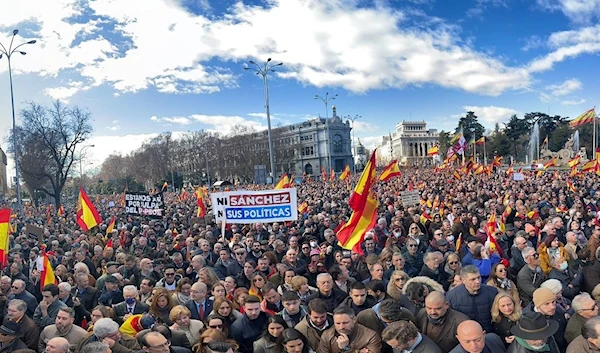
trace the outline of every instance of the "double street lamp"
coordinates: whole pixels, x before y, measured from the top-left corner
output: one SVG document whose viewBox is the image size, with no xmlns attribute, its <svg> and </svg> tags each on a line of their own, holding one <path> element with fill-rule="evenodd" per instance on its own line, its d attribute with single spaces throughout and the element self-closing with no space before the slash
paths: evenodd
<svg viewBox="0 0 600 353">
<path fill-rule="evenodd" d="M 325 105 L 326 109 L 326 115 L 327 137 L 327 163 L 329 168 L 327 169 L 332 169 L 331 156 L 331 151 L 330 147 L 331 143 L 331 139 L 329 127 L 328 108 L 328 104 L 330 100 L 335 100 L 335 98 L 339 95 L 337 94 L 333 95 L 330 97 L 328 91 L 323 98 L 321 95 L 315 95 L 314 98 L 315 100 L 319 99 L 322 100 Z"/>
<path fill-rule="evenodd" d="M 16 125 L 15 113 L 14 98 L 12 77 L 11 58 L 14 53 L 18 53 L 22 55 L 26 55 L 26 52 L 18 49 L 27 44 L 35 44 L 37 40 L 32 40 L 20 44 L 13 47 L 15 36 L 19 33 L 16 28 L 12 33 L 12 37 L 8 49 L 0 42 L 0 59 L 4 56 L 6 56 L 8 63 L 8 67 L 10 88 L 12 112 L 12 120 L 13 128 L 12 128 L 15 168 L 16 177 L 15 179 L 17 191 L 17 197 L 20 217 L 24 216 L 21 191 L 18 157 Z"/>
<path fill-rule="evenodd" d="M 354 117 L 347 115 L 346 118 L 352 122 L 352 148 L 353 166 L 354 169 L 355 164 L 354 158 L 356 157 L 356 151 L 355 132 L 355 121 L 363 117 L 359 115 L 355 115 Z"/>
<path fill-rule="evenodd" d="M 269 154 L 271 174 L 271 183 L 275 185 L 275 168 L 273 146 L 273 140 L 271 128 L 270 111 L 269 101 L 268 78 L 268 72 L 275 72 L 274 68 L 283 65 L 283 63 L 279 63 L 275 64 L 271 63 L 272 58 L 268 58 L 267 61 L 260 65 L 251 60 L 248 62 L 255 67 L 244 67 L 245 70 L 250 70 L 263 77 L 264 90 L 268 129 L 268 136 Z"/>
</svg>

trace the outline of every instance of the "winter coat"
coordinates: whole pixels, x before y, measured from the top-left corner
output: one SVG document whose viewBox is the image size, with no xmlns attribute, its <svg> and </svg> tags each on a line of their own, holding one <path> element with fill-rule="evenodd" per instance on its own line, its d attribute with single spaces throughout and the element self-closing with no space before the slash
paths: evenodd
<svg viewBox="0 0 600 353">
<path fill-rule="evenodd" d="M 520 297 L 522 301 L 522 305 L 525 306 L 532 301 L 533 293 L 546 279 L 545 273 L 540 269 L 532 270 L 529 266 L 525 265 L 519 272 L 517 276 L 517 285 Z"/>
<path fill-rule="evenodd" d="M 382 341 L 378 333 L 360 324 L 356 323 L 353 330 L 349 335 L 351 352 L 358 352 L 365 348 L 370 352 L 376 353 L 381 352 L 382 346 Z M 336 330 L 334 326 L 324 332 L 319 345 L 317 349 L 317 353 L 343 353 L 337 343 Z"/>
<path fill-rule="evenodd" d="M 562 285 L 562 296 L 572 300 L 576 295 L 580 293 L 580 289 L 583 276 L 576 273 L 570 269 L 564 270 L 565 271 L 554 268 L 550 272 L 549 279 L 556 279 L 560 281 Z"/>
<path fill-rule="evenodd" d="M 540 266 L 546 275 L 549 274 L 553 267 L 548 250 L 548 248 L 545 243 L 541 243 L 537 250 L 539 254 Z M 559 256 L 568 261 L 569 256 L 562 243 L 559 242 L 559 248 L 558 246 Z"/>
<path fill-rule="evenodd" d="M 511 343 L 507 350 L 507 353 L 537 353 L 537 351 L 530 350 L 521 345 L 517 340 L 516 340 Z M 551 337 L 547 340 L 550 350 L 546 352 L 549 353 L 559 353 L 564 351 L 560 350 L 556 342 L 553 337 Z"/>
<path fill-rule="evenodd" d="M 426 336 L 431 338 L 444 353 L 448 352 L 460 343 L 456 338 L 456 332 L 458 325 L 464 321 L 470 320 L 467 316 L 462 313 L 450 308 L 448 308 L 446 315 L 439 325 L 434 325 L 429 322 L 427 313 L 425 309 L 421 309 L 418 314 L 416 319 L 418 324 L 417 326 L 420 332 Z"/>
<path fill-rule="evenodd" d="M 506 351 L 505 347 L 501 339 L 496 334 L 490 333 L 485 334 L 485 349 L 481 352 L 501 353 L 505 353 Z M 459 343 L 450 353 L 468 353 Z"/>
<path fill-rule="evenodd" d="M 295 327 L 295 329 L 302 333 L 307 340 L 309 348 L 315 351 L 318 348 L 322 334 L 327 330 L 320 331 L 313 327 L 309 322 L 309 317 L 305 316 Z M 331 314 L 327 314 L 327 320 L 328 324 L 327 328 L 333 327 L 334 323 L 333 321 L 333 317 Z"/>
<path fill-rule="evenodd" d="M 464 284 L 463 284 L 447 292 L 446 297 L 451 307 L 456 310 L 461 312 L 466 315 L 472 320 L 478 321 L 486 332 L 492 332 L 493 330 L 491 316 L 491 308 L 498 291 L 495 287 L 482 284 L 479 292 L 475 295 L 470 294 L 467 290 Z"/>
</svg>

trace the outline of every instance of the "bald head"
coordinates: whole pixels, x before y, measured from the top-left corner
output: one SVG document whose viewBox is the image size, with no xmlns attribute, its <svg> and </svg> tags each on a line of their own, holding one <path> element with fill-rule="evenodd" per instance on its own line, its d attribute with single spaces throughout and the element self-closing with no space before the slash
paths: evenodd
<svg viewBox="0 0 600 353">
<path fill-rule="evenodd" d="M 469 353 L 481 353 L 485 347 L 485 332 L 482 327 L 478 322 L 471 320 L 467 320 L 458 325 L 456 338 L 458 339 L 460 344 L 465 351 Z"/>
<path fill-rule="evenodd" d="M 46 352 L 51 353 L 67 353 L 69 349 L 69 341 L 66 339 L 62 337 L 56 337 L 49 340 L 46 345 Z"/>
<path fill-rule="evenodd" d="M 432 291 L 426 298 L 426 303 L 437 304 L 439 304 L 447 302 L 445 296 L 442 292 L 438 291 Z"/>
<path fill-rule="evenodd" d="M 443 293 L 437 291 L 433 291 L 429 294 L 428 294 L 425 300 L 425 309 L 427 313 L 429 320 L 434 322 L 440 322 L 446 315 L 449 308 L 449 305 Z"/>
</svg>

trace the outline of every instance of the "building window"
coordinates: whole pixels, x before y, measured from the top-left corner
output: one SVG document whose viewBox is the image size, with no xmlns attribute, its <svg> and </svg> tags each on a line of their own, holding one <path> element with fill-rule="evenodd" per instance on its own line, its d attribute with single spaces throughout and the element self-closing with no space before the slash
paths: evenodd
<svg viewBox="0 0 600 353">
<path fill-rule="evenodd" d="M 310 156 L 314 154 L 314 147 L 312 146 L 302 147 L 302 156 Z"/>
<path fill-rule="evenodd" d="M 337 134 L 333 136 L 333 152 L 336 153 L 341 153 L 343 152 L 343 148 L 342 139 L 341 135 Z"/>
</svg>

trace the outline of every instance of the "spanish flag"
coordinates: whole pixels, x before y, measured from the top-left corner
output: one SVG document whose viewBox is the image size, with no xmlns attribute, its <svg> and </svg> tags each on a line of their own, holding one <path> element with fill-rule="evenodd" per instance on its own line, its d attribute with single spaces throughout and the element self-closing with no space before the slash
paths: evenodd
<svg viewBox="0 0 600 353">
<path fill-rule="evenodd" d="M 340 179 L 345 181 L 346 180 L 350 177 L 351 173 L 349 164 L 348 166 L 347 164 L 344 170 L 340 175 Z"/>
<path fill-rule="evenodd" d="M 583 113 L 569 123 L 571 127 L 576 127 L 587 123 L 592 122 L 595 117 L 595 109 L 593 108 Z"/>
<path fill-rule="evenodd" d="M 112 233 L 114 229 L 116 218 L 117 217 L 113 216 L 112 217 L 108 226 L 106 230 L 106 234 L 107 236 L 111 234 L 113 234 Z"/>
<path fill-rule="evenodd" d="M 457 169 L 453 174 L 453 177 L 458 180 L 462 179 L 461 178 L 461 175 Z"/>
<path fill-rule="evenodd" d="M 574 185 L 570 180 L 567 180 L 567 185 L 570 191 L 576 193 L 578 192 L 577 188 Z"/>
<path fill-rule="evenodd" d="M 581 157 L 582 156 L 578 155 L 577 156 L 570 160 L 569 160 L 568 164 L 570 168 L 576 167 L 576 166 L 580 164 L 581 158 Z"/>
<path fill-rule="evenodd" d="M 330 179 L 331 181 L 335 180 L 335 170 L 333 169 L 331 169 L 330 175 Z"/>
<path fill-rule="evenodd" d="M 64 216 L 65 214 L 65 210 L 63 205 L 60 205 L 58 211 L 58 216 Z"/>
<path fill-rule="evenodd" d="M 288 188 L 290 183 L 289 177 L 288 176 L 285 172 L 276 185 L 274 189 L 281 189 Z"/>
<path fill-rule="evenodd" d="M 393 160 L 384 170 L 380 176 L 379 179 L 381 181 L 387 181 L 392 178 L 395 177 L 401 177 L 402 175 L 399 169 L 398 165 L 397 160 Z"/>
<path fill-rule="evenodd" d="M 308 210 L 308 203 L 305 201 L 299 205 L 298 206 L 298 212 L 301 214 L 306 214 Z"/>
<path fill-rule="evenodd" d="M 1 209 L 0 212 L 0 269 L 4 269 L 8 263 L 9 241 L 9 231 L 10 225 L 11 209 Z"/>
<path fill-rule="evenodd" d="M 556 157 L 555 157 L 551 159 L 550 160 L 543 164 L 544 169 L 546 169 L 552 166 L 556 166 L 556 161 L 557 163 Z"/>
<path fill-rule="evenodd" d="M 492 162 L 492 166 L 500 166 L 502 162 L 503 158 L 502 156 L 495 156 Z"/>
<path fill-rule="evenodd" d="M 197 201 L 197 208 L 198 206 L 197 213 L 197 217 L 204 217 L 206 214 L 206 206 L 204 203 L 204 190 L 199 186 L 196 190 L 194 194 L 196 195 Z"/>
<path fill-rule="evenodd" d="M 321 167 L 321 176 L 323 181 L 326 181 L 327 179 L 327 174 L 324 167 Z"/>
<path fill-rule="evenodd" d="M 80 192 L 79 197 L 77 215 L 77 223 L 84 231 L 88 231 L 102 222 L 102 219 L 91 201 L 88 197 L 83 188 L 80 188 Z"/>
<path fill-rule="evenodd" d="M 506 170 L 506 174 L 510 176 L 511 175 L 514 173 L 514 169 L 513 166 L 511 166 Z"/>
<path fill-rule="evenodd" d="M 43 250 L 42 253 L 42 267 L 40 279 L 40 288 L 42 288 L 46 285 L 51 284 L 58 284 L 58 282 L 56 278 L 51 264 L 46 254 L 45 250 Z"/>
<path fill-rule="evenodd" d="M 475 145 L 481 145 L 485 144 L 485 137 L 482 136 L 481 138 L 475 141 Z"/>
<path fill-rule="evenodd" d="M 598 162 L 595 158 L 594 160 L 592 160 L 583 165 L 582 169 L 580 170 L 583 172 L 589 171 L 595 169 Z"/>
<path fill-rule="evenodd" d="M 370 159 L 366 166 L 352 195 L 350 205 L 353 209 L 353 213 L 348 221 L 336 234 L 339 244 L 345 249 L 353 251 L 362 254 L 361 244 L 364 238 L 364 234 L 375 225 L 377 218 L 377 210 L 379 205 L 379 201 L 372 188 L 376 181 L 376 169 L 375 150 L 371 155 Z"/>
<path fill-rule="evenodd" d="M 438 155 L 439 153 L 439 147 L 436 143 L 436 145 L 432 147 L 427 150 L 427 156 L 431 156 Z"/>
</svg>

